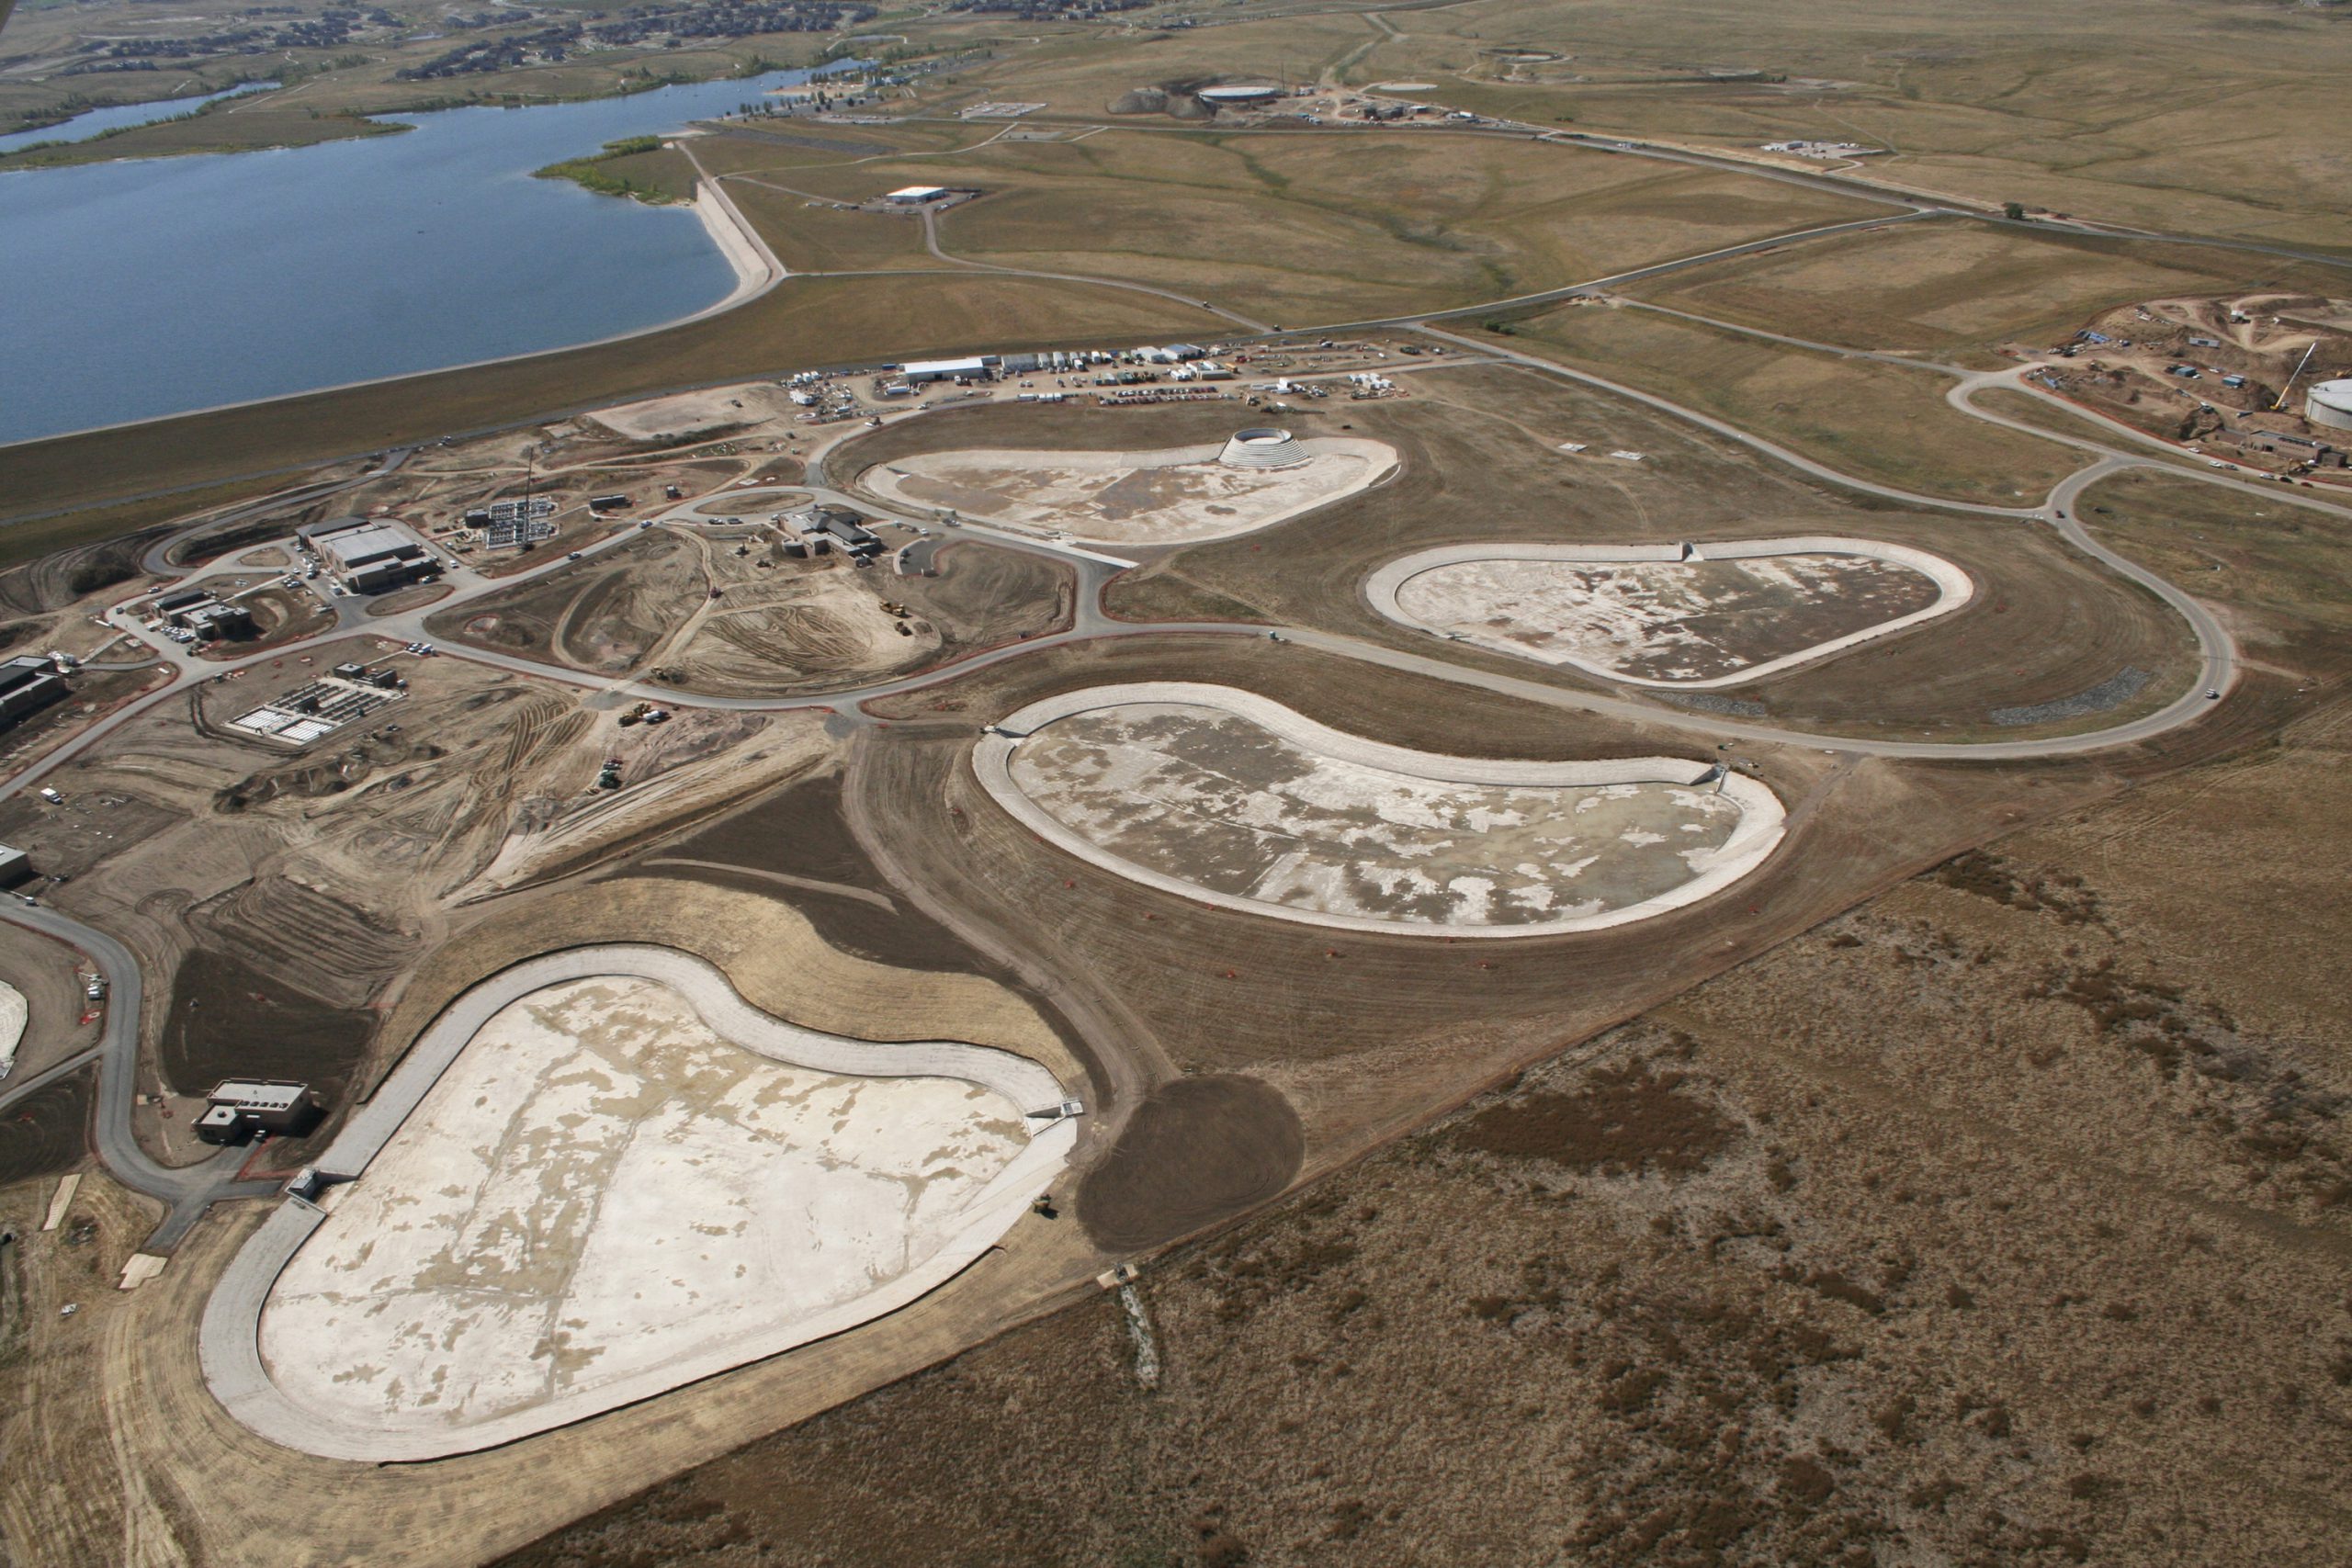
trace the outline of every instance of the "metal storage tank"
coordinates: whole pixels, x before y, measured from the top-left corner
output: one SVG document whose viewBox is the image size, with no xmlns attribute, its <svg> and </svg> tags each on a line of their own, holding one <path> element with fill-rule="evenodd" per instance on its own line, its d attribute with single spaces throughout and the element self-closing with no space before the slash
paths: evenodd
<svg viewBox="0 0 2352 1568">
<path fill-rule="evenodd" d="M 2352 430 L 2352 378 L 2341 378 L 2316 384 L 2306 394 L 2305 417 L 2313 424 L 2334 429 Z"/>
</svg>

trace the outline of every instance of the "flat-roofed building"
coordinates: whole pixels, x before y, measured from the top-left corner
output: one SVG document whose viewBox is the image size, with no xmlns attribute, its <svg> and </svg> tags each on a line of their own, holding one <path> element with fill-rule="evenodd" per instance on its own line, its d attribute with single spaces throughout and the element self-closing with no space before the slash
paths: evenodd
<svg viewBox="0 0 2352 1568">
<path fill-rule="evenodd" d="M 348 518 L 299 531 L 304 542 L 319 553 L 330 571 L 348 591 L 361 594 L 384 592 L 436 572 L 440 563 L 404 529 L 388 523 Z"/>
<path fill-rule="evenodd" d="M 910 384 L 918 384 L 954 379 L 992 379 L 998 360 L 996 356 L 991 355 L 925 362 L 909 362 L 900 367 L 901 378 Z"/>
<path fill-rule="evenodd" d="M 888 192 L 884 199 L 890 204 L 907 206 L 921 205 L 940 199 L 949 194 L 946 188 L 934 186 L 913 186 Z"/>
<path fill-rule="evenodd" d="M 297 1137 L 313 1128 L 322 1114 L 322 1108 L 307 1084 L 289 1080 L 233 1079 L 220 1081 L 207 1096 L 209 1109 L 195 1121 L 198 1137 L 210 1143 L 233 1143 L 255 1132 Z"/>
<path fill-rule="evenodd" d="M 0 662 L 0 728 L 12 725 L 28 714 L 63 698 L 70 691 L 51 658 L 22 654 Z"/>
</svg>

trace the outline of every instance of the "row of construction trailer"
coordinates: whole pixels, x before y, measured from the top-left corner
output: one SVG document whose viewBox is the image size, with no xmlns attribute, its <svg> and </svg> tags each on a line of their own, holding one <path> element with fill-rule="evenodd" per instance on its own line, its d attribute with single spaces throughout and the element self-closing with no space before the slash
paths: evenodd
<svg viewBox="0 0 2352 1568">
<path fill-rule="evenodd" d="M 916 387 L 936 382 L 986 382 L 1007 377 L 1033 374 L 1076 374 L 1110 365 L 1180 366 L 1206 359 L 1209 350 L 1194 344 L 1140 346 L 1119 354 L 1104 351 L 1057 351 L 975 355 L 945 360 L 908 362 L 897 367 L 898 378 L 882 388 L 884 392 L 902 395 Z"/>
</svg>

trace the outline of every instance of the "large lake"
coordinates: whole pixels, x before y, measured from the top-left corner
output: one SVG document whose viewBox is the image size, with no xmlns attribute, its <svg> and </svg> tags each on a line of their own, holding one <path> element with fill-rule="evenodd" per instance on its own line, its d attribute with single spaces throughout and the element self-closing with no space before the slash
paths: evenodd
<svg viewBox="0 0 2352 1568">
<path fill-rule="evenodd" d="M 466 108 L 396 118 L 413 130 L 308 148 L 96 164 L 0 175 L 0 443 L 597 340 L 695 313 L 731 293 L 737 277 L 693 213 L 601 197 L 531 171 L 626 136 L 674 130 L 808 76 L 797 72 L 659 89 L 628 97 L 515 109 Z"/>
</svg>

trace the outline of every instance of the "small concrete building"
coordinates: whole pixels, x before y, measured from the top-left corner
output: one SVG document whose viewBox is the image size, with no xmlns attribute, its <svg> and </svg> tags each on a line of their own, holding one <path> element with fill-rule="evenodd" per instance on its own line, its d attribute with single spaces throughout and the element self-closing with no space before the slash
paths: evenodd
<svg viewBox="0 0 2352 1568">
<path fill-rule="evenodd" d="M 20 655 L 0 662 L 0 729 L 12 726 L 28 714 L 63 698 L 69 691 L 53 660 L 44 656 Z"/>
<path fill-rule="evenodd" d="M 208 1096 L 208 1110 L 194 1122 L 197 1134 L 203 1141 L 218 1144 L 234 1143 L 256 1132 L 297 1137 L 313 1128 L 324 1111 L 307 1084 L 288 1080 L 229 1079 L 217 1084 Z"/>
<path fill-rule="evenodd" d="M 34 874 L 28 853 L 24 851 L 0 844 L 0 887 L 15 887 L 31 879 Z"/>
</svg>

